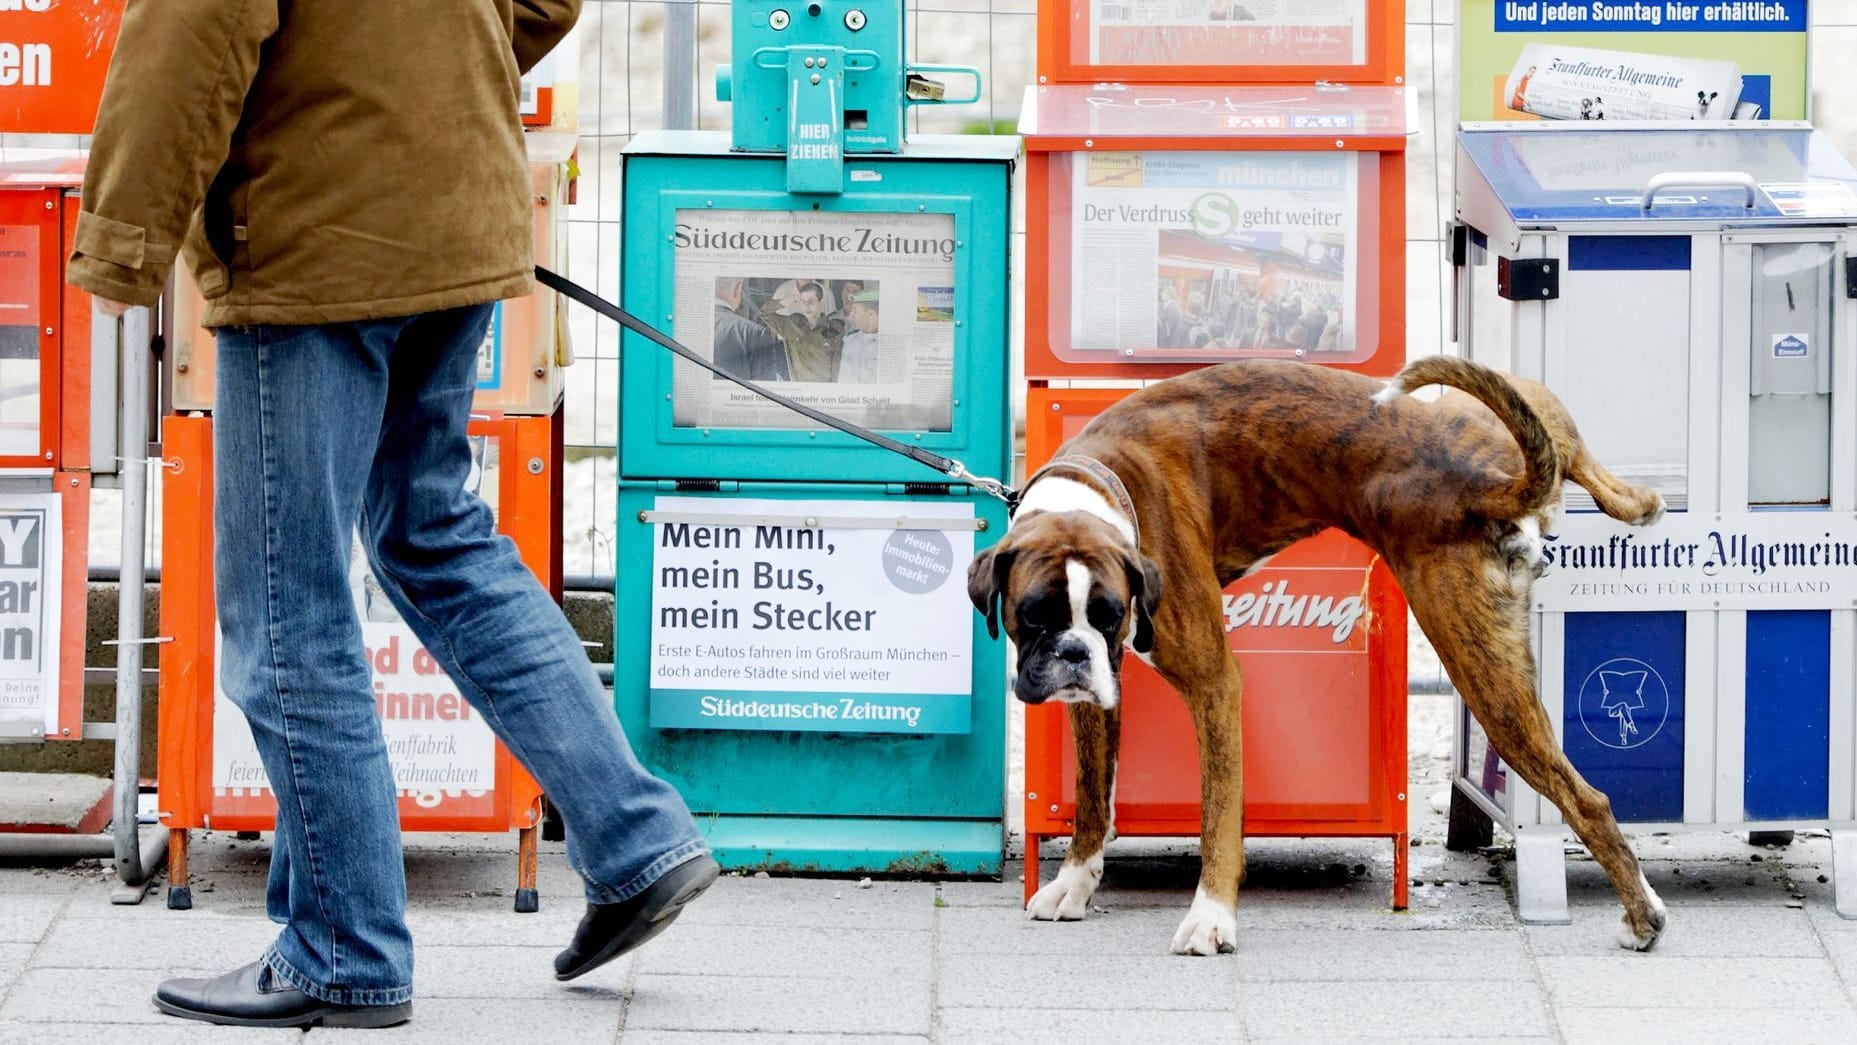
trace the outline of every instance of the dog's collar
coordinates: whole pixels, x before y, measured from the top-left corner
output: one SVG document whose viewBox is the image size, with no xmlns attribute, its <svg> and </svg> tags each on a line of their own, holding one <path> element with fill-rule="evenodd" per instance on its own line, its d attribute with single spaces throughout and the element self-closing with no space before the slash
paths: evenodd
<svg viewBox="0 0 1857 1045">
<path fill-rule="evenodd" d="M 1040 478 L 1053 471 L 1071 471 L 1081 473 L 1095 480 L 1107 489 L 1115 505 L 1129 521 L 1134 547 L 1138 551 L 1141 545 L 1139 523 L 1135 507 L 1126 487 L 1113 470 L 1094 458 L 1078 454 L 1066 454 L 1052 459 L 1026 480 L 1021 489 L 1026 492 Z"/>
</svg>

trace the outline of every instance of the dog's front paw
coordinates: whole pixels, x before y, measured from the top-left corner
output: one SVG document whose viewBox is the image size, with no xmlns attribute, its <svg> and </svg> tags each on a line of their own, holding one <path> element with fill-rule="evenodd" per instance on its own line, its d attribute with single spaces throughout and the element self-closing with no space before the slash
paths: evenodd
<svg viewBox="0 0 1857 1045">
<path fill-rule="evenodd" d="M 1056 879 L 1036 892 L 1027 906 L 1028 917 L 1035 920 L 1058 921 L 1082 920 L 1102 875 L 1104 857 L 1099 853 L 1085 861 L 1075 862 L 1067 859 L 1061 867 Z"/>
<path fill-rule="evenodd" d="M 1173 954 L 1207 956 L 1234 951 L 1237 932 L 1235 909 L 1208 896 L 1202 887 L 1196 889 L 1194 902 L 1173 936 L 1171 950 Z"/>
</svg>

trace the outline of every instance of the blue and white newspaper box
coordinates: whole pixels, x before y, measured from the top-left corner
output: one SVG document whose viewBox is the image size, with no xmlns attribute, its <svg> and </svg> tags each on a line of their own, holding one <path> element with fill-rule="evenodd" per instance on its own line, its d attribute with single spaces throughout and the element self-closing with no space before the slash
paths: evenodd
<svg viewBox="0 0 1857 1045">
<path fill-rule="evenodd" d="M 1839 914 L 1857 916 L 1857 339 L 1857 171 L 1806 123 L 1591 126 L 1464 124 L 1456 151 L 1456 330 L 1472 359 L 1543 381 L 1565 400 L 1594 454 L 1624 479 L 1659 489 L 1669 512 L 1650 527 L 1630 527 L 1598 513 L 1586 493 L 1569 483 L 1532 599 L 1540 694 L 1573 764 L 1607 796 L 1626 831 L 1830 829 Z M 1479 811 L 1515 832 L 1519 910 L 1526 921 L 1567 920 L 1560 813 L 1502 765 L 1460 707 L 1452 842 L 1472 834 Z"/>
</svg>

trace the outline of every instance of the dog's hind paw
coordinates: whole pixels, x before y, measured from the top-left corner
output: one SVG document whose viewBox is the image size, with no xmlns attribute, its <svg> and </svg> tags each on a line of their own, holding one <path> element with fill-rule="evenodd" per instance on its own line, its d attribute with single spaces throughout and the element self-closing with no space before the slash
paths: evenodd
<svg viewBox="0 0 1857 1045">
<path fill-rule="evenodd" d="M 1037 891 L 1027 905 L 1027 916 L 1032 920 L 1061 921 L 1083 920 L 1087 911 L 1089 901 L 1097 887 L 1103 871 L 1103 857 L 1100 852 L 1085 861 L 1077 862 L 1067 859 L 1063 864 L 1055 880 Z"/>
<path fill-rule="evenodd" d="M 1196 891 L 1192 905 L 1173 936 L 1170 948 L 1173 954 L 1207 956 L 1234 951 L 1237 932 L 1235 912 L 1231 907 L 1208 896 L 1202 885 Z"/>
<path fill-rule="evenodd" d="M 1631 521 L 1631 525 L 1644 526 L 1653 525 L 1662 519 L 1666 512 L 1666 503 L 1661 494 L 1655 494 L 1655 506 L 1646 513 Z"/>
<path fill-rule="evenodd" d="M 1667 924 L 1667 911 L 1660 897 L 1640 872 L 1640 882 L 1647 905 L 1647 912 L 1640 925 L 1634 926 L 1629 908 L 1621 920 L 1617 934 L 1617 941 L 1620 947 L 1629 950 L 1642 952 L 1651 950 L 1659 940 Z"/>
</svg>

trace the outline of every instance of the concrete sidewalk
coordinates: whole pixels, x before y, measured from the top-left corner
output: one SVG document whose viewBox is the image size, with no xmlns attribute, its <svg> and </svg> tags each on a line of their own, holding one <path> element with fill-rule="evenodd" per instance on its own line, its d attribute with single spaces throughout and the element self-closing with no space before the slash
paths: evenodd
<svg viewBox="0 0 1857 1045">
<path fill-rule="evenodd" d="M 558 852 L 543 854 L 540 914 L 512 914 L 514 853 L 462 836 L 408 838 L 413 927 L 419 944 L 414 1022 L 389 1032 L 310 1031 L 313 1040 L 364 1034 L 383 1041 L 721 1042 L 1191 1042 L 1475 1039 L 1481 1045 L 1503 1042 L 1833 1042 L 1857 1040 L 1857 927 L 1831 910 L 1828 841 L 1804 836 L 1788 850 L 1753 849 L 1735 835 L 1636 840 L 1672 916 L 1668 936 L 1653 955 L 1625 954 L 1611 943 L 1618 909 L 1595 864 L 1572 862 L 1573 926 L 1521 927 L 1513 916 L 1503 855 L 1449 854 L 1431 840 L 1414 849 L 1412 911 L 1388 911 L 1390 854 L 1384 842 L 1254 840 L 1250 876 L 1241 902 L 1239 954 L 1215 959 L 1172 958 L 1165 947 L 1189 897 L 1196 866 L 1187 847 L 1118 841 L 1095 912 L 1082 924 L 1027 923 L 1019 909 L 1016 865 L 1000 884 L 725 878 L 670 931 L 637 954 L 569 986 L 553 982 L 550 961 L 581 913 L 574 882 Z M 267 844 L 204 834 L 195 841 L 196 909 L 168 912 L 156 892 L 140 907 L 110 906 L 112 879 L 95 868 L 0 869 L 0 1043 L 84 1041 L 125 1032 L 139 1041 L 288 1041 L 299 1032 L 212 1029 L 159 1015 L 148 1000 L 159 977 L 219 972 L 256 957 L 274 931 L 261 912 Z"/>
<path fill-rule="evenodd" d="M 1458 855 L 1444 850 L 1443 796 L 1449 775 L 1451 698 L 1415 695 L 1409 700 L 1410 911 L 1390 912 L 1392 849 L 1386 840 L 1249 839 L 1237 955 L 1187 959 L 1166 952 L 1191 896 L 1198 866 L 1192 843 L 1124 838 L 1111 844 L 1106 879 L 1087 921 L 1057 925 L 1024 920 L 1016 855 L 999 883 L 725 877 L 669 931 L 636 954 L 566 986 L 552 979 L 552 956 L 570 937 L 584 904 L 558 844 L 542 843 L 539 914 L 514 915 L 515 837 L 406 835 L 416 961 L 414 1021 L 393 1031 L 308 1031 L 313 1041 L 365 1035 L 367 1040 L 749 1045 L 753 1043 L 1131 1043 L 1399 1041 L 1709 1043 L 1857 1042 L 1857 925 L 1834 914 L 1828 838 L 1807 832 L 1786 849 L 1750 847 L 1740 835 L 1632 836 L 1649 878 L 1669 906 L 1670 928 L 1655 953 L 1627 954 L 1612 943 L 1620 909 L 1599 868 L 1582 854 L 1568 860 L 1573 925 L 1522 927 L 1512 911 L 1513 860 L 1506 849 Z M 159 887 L 138 907 L 111 906 L 115 877 L 97 864 L 0 869 L 0 1044 L 90 1041 L 121 1033 L 143 1042 L 289 1042 L 301 1033 L 214 1028 L 158 1014 L 148 997 L 165 975 L 213 975 L 254 959 L 275 934 L 262 909 L 269 843 L 196 832 L 191 848 L 195 909 L 169 912 Z M 1062 845 L 1047 847 L 1043 879 L 1054 876 Z"/>
</svg>

